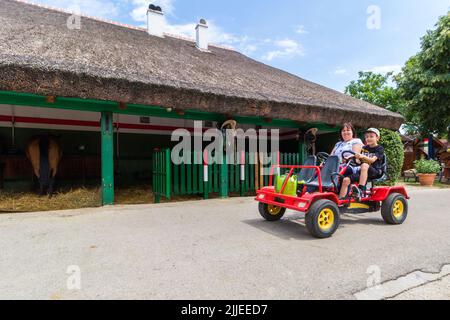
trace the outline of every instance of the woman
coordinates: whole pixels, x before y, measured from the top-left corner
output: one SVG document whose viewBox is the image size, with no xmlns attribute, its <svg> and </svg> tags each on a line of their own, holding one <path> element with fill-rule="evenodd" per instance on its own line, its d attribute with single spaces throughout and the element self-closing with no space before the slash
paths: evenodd
<svg viewBox="0 0 450 320">
<path fill-rule="evenodd" d="M 361 151 L 363 146 L 363 142 L 357 136 L 355 129 L 351 123 L 344 123 L 340 133 L 341 137 L 339 142 L 335 146 L 332 151 L 330 155 L 334 156 L 338 156 L 341 164 L 344 164 L 345 161 L 342 157 L 342 153 L 345 151 L 352 151 L 359 154 Z M 345 176 L 349 176 L 354 173 L 352 168 L 348 167 L 344 175 Z M 312 193 L 318 189 L 315 187 L 308 187 L 307 192 Z M 344 195 L 342 195 L 344 192 L 342 187 L 338 198 L 344 198 L 346 195 L 346 190 Z"/>
<path fill-rule="evenodd" d="M 342 158 L 342 153 L 345 151 L 352 151 L 358 154 L 360 154 L 363 146 L 363 142 L 358 138 L 356 136 L 356 131 L 351 123 L 345 123 L 341 131 L 341 140 L 335 146 L 331 154 L 339 157 L 341 163 L 343 163 L 345 159 Z M 339 198 L 342 199 L 347 196 L 347 189 L 342 187 L 340 191 Z M 354 169 L 349 166 L 343 176 L 349 176 L 354 173 Z"/>
<path fill-rule="evenodd" d="M 341 131 L 341 140 L 335 146 L 331 154 L 339 157 L 341 163 L 344 162 L 342 158 L 342 153 L 345 151 L 352 151 L 359 154 L 363 146 L 361 139 L 357 138 L 356 131 L 351 123 L 344 123 L 343 127 Z"/>
</svg>

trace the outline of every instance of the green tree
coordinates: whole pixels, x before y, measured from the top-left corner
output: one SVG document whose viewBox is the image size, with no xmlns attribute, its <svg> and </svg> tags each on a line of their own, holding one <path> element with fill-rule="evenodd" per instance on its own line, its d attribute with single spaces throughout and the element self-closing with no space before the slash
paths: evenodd
<svg viewBox="0 0 450 320">
<path fill-rule="evenodd" d="M 359 79 L 350 83 L 345 89 L 346 94 L 350 95 L 395 112 L 403 112 L 403 102 L 398 92 L 397 88 L 390 86 L 389 82 L 392 80 L 393 72 L 390 72 L 385 75 L 368 72 L 359 72 Z M 403 164 L 404 158 L 404 149 L 399 133 L 391 130 L 384 129 L 380 129 L 381 136 L 380 143 L 384 148 L 386 156 L 388 160 L 388 172 L 389 180 L 382 184 L 395 185 L 399 178 Z"/>
<path fill-rule="evenodd" d="M 398 92 L 394 87 L 390 85 L 390 82 L 394 80 L 392 71 L 384 75 L 368 71 L 366 72 L 360 71 L 358 80 L 349 82 L 351 83 L 345 88 L 345 93 L 351 96 L 371 103 L 395 112 L 400 112 L 402 105 Z"/>
<path fill-rule="evenodd" d="M 403 114 L 406 118 L 407 122 L 416 127 L 418 132 L 424 135 L 432 133 L 443 134 L 447 132 L 450 125 L 450 11 L 445 16 L 441 17 L 436 25 L 435 29 L 427 32 L 425 36 L 421 39 L 421 51 L 407 61 L 401 72 L 396 78 L 399 94 L 405 102 L 405 106 Z"/>
</svg>

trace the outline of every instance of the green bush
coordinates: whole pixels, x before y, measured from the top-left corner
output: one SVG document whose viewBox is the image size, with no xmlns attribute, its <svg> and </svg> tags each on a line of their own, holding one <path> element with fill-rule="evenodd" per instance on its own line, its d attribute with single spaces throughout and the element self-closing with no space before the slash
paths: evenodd
<svg viewBox="0 0 450 320">
<path fill-rule="evenodd" d="M 384 129 L 380 129 L 381 138 L 379 144 L 383 146 L 385 150 L 385 154 L 387 158 L 388 162 L 388 171 L 387 173 L 390 179 L 386 184 L 392 185 L 396 184 L 400 176 L 403 165 L 404 159 L 404 148 L 399 133 L 391 130 Z"/>
<path fill-rule="evenodd" d="M 440 172 L 441 168 L 439 162 L 433 160 L 429 160 L 421 159 L 422 160 L 418 160 L 414 161 L 414 164 L 416 171 L 417 169 L 417 173 L 428 174 L 436 174 Z"/>
</svg>

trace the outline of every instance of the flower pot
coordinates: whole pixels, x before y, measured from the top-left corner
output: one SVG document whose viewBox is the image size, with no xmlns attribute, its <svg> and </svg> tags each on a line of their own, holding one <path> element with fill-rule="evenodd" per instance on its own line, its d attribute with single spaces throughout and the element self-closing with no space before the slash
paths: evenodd
<svg viewBox="0 0 450 320">
<path fill-rule="evenodd" d="M 429 186 L 429 187 L 433 186 L 434 182 L 435 179 L 437 174 L 417 174 L 418 178 L 419 176 L 419 181 L 420 185 L 425 186 Z"/>
</svg>

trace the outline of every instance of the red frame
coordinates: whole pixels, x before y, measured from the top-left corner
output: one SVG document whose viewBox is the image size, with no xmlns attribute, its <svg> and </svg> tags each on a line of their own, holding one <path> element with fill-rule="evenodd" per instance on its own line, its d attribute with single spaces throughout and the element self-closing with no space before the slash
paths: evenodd
<svg viewBox="0 0 450 320">
<path fill-rule="evenodd" d="M 322 199 L 327 199 L 334 202 L 339 206 L 342 206 L 356 201 L 355 199 L 345 200 L 339 200 L 333 188 L 332 191 L 324 192 L 323 190 L 320 167 L 316 166 L 288 165 L 273 165 L 270 171 L 269 186 L 261 188 L 257 193 L 255 200 L 264 203 L 277 206 L 302 212 L 307 212 L 312 204 L 316 201 Z M 292 176 L 294 169 L 315 169 L 318 177 L 318 184 L 319 191 L 311 194 L 306 194 L 303 191 L 301 196 L 292 196 L 282 194 L 290 177 Z M 399 193 L 405 196 L 406 199 L 410 199 L 407 193 L 403 186 L 387 187 L 381 187 L 371 188 L 369 196 L 361 199 L 361 203 L 366 202 L 378 202 L 383 201 L 392 193 Z M 281 168 L 290 169 L 288 176 L 287 176 L 279 193 L 275 192 L 275 188 L 273 185 L 273 174 L 275 168 Z M 345 172 L 344 168 L 341 172 Z"/>
</svg>

